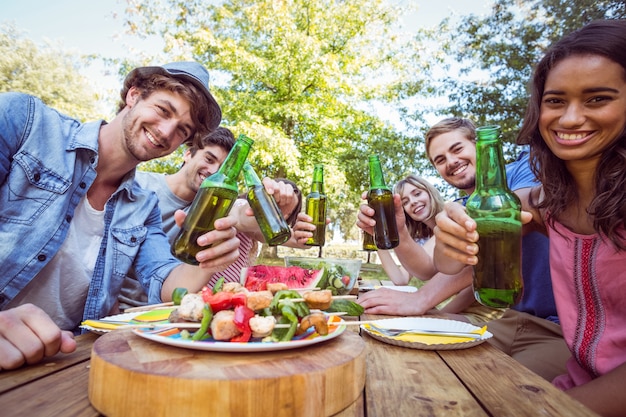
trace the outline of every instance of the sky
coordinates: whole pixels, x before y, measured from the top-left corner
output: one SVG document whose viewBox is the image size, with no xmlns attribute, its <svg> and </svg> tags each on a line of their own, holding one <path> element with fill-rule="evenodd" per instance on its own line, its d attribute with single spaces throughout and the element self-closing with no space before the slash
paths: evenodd
<svg viewBox="0 0 626 417">
<path fill-rule="evenodd" d="M 127 0 L 2 0 L 0 4 L 0 23 L 12 23 L 27 38 L 39 45 L 49 42 L 69 52 L 80 54 L 96 54 L 111 58 L 131 57 L 135 54 L 154 56 L 161 53 L 161 44 L 158 40 L 142 41 L 134 37 L 124 36 L 123 15 Z M 480 15 L 488 13 L 492 0 L 411 0 L 404 1 L 414 1 L 418 8 L 417 14 L 405 16 L 403 20 L 408 28 L 430 27 L 434 26 L 447 16 L 462 15 L 473 13 Z M 106 96 L 119 89 L 119 81 L 115 75 L 106 75 L 102 64 L 95 64 L 81 72 L 92 81 L 94 88 Z"/>
<path fill-rule="evenodd" d="M 155 46 L 149 42 L 135 41 L 129 44 L 129 38 L 123 36 L 123 23 L 121 19 L 126 4 L 126 0 L 24 0 L 8 1 L 0 1 L 0 22 L 13 22 L 19 30 L 25 32 L 26 37 L 40 44 L 45 39 L 61 43 L 69 50 L 75 50 L 85 53 L 95 53 L 111 56 L 124 56 L 131 53 L 129 46 L 148 51 Z M 454 14 L 466 14 L 472 12 L 478 14 L 486 13 L 492 0 L 433 0 L 414 0 L 419 9 L 417 14 L 406 18 L 407 24 L 417 27 L 434 26 L 444 17 Z"/>
</svg>

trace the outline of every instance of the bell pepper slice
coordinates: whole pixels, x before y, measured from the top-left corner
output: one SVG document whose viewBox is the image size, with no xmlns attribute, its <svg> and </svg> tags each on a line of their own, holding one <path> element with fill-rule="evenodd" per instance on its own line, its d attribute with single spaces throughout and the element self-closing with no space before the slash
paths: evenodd
<svg viewBox="0 0 626 417">
<path fill-rule="evenodd" d="M 231 338 L 230 342 L 247 342 L 250 340 L 252 332 L 249 323 L 250 319 L 255 315 L 254 311 L 244 305 L 237 305 L 234 309 L 235 314 L 234 319 L 234 324 L 242 333 L 235 337 Z"/>
<path fill-rule="evenodd" d="M 233 294 L 229 292 L 220 292 L 213 294 L 211 289 L 203 289 L 202 294 L 203 299 L 206 304 L 209 304 L 213 312 L 216 313 L 222 310 L 226 310 L 232 308 L 233 304 L 232 302 Z"/>
<path fill-rule="evenodd" d="M 203 316 L 200 327 L 193 335 L 191 340 L 197 341 L 201 340 L 207 334 L 209 327 L 211 321 L 213 317 L 213 313 L 210 306 L 206 303 L 203 308 Z"/>
</svg>

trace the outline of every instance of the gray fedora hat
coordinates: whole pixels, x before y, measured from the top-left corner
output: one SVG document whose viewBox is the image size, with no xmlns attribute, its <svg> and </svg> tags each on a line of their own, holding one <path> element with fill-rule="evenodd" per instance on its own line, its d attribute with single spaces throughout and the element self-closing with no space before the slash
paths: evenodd
<svg viewBox="0 0 626 417">
<path fill-rule="evenodd" d="M 210 130 L 215 130 L 219 125 L 221 121 L 221 110 L 219 105 L 210 92 L 209 85 L 209 74 L 206 68 L 197 62 L 189 61 L 183 61 L 170 63 L 160 66 L 149 66 L 136 68 L 130 72 L 126 78 L 129 80 L 140 74 L 144 76 L 155 73 L 171 76 L 191 83 L 199 89 L 206 97 L 208 104 L 208 112 L 207 116 L 208 126 Z"/>
</svg>

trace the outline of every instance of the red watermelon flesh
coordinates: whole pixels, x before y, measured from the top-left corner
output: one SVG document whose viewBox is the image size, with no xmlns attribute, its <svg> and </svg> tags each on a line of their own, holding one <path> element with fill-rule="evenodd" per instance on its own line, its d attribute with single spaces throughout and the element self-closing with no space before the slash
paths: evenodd
<svg viewBox="0 0 626 417">
<path fill-rule="evenodd" d="M 284 283 L 290 288 L 315 288 L 320 280 L 323 276 L 323 270 L 306 269 L 298 266 L 293 266 L 285 267 L 281 266 L 255 265 L 241 270 L 241 284 L 250 291 L 261 291 L 267 289 L 267 283 Z"/>
</svg>

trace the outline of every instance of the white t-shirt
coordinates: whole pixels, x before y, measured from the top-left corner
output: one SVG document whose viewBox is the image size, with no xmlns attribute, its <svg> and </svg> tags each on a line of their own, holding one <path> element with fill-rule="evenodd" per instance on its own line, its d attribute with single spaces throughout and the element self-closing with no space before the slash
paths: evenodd
<svg viewBox="0 0 626 417">
<path fill-rule="evenodd" d="M 31 282 L 9 303 L 8 309 L 26 303 L 31 303 L 43 309 L 62 330 L 73 330 L 79 325 L 82 319 L 89 286 L 104 233 L 104 211 L 98 211 L 91 207 L 86 197 L 83 197 L 77 206 L 66 238 L 59 251 Z"/>
</svg>

